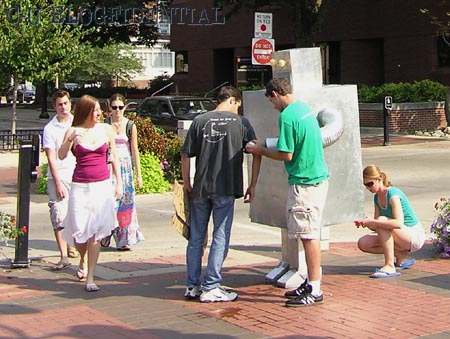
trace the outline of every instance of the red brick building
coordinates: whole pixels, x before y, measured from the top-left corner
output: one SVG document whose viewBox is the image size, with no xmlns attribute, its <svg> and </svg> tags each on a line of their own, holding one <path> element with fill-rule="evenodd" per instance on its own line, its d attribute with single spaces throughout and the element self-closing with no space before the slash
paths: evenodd
<svg viewBox="0 0 450 339">
<path fill-rule="evenodd" d="M 436 34 L 438 27 L 432 24 L 430 16 L 422 13 L 421 9 L 427 8 L 434 15 L 444 15 L 450 11 L 449 1 L 433 0 L 324 0 L 324 10 L 319 32 L 314 35 L 315 44 L 323 46 L 324 83 L 379 85 L 386 82 L 408 82 L 425 79 L 437 80 L 450 86 L 450 49 L 442 37 Z M 179 0 L 172 3 L 173 8 L 184 8 L 185 12 L 173 10 L 170 49 L 175 52 L 176 62 L 175 79 L 179 93 L 207 91 L 224 82 L 228 82 L 235 86 L 247 83 L 265 83 L 270 76 L 270 66 L 251 66 L 251 40 L 254 34 L 254 13 L 242 13 L 228 19 L 223 18 L 225 11 L 215 8 L 214 0 Z M 272 31 L 276 51 L 295 47 L 293 27 L 285 8 L 270 9 L 266 8 L 257 11 L 273 13 Z M 446 24 L 449 18 L 444 18 Z"/>
</svg>

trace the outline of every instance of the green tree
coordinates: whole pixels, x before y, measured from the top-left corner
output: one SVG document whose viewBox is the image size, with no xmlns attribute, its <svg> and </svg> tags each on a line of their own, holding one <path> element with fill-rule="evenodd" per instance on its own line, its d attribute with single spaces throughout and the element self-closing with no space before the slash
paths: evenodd
<svg viewBox="0 0 450 339">
<path fill-rule="evenodd" d="M 75 27 L 68 25 L 54 24 L 53 9 L 56 5 L 63 7 L 67 5 L 67 0 L 22 0 L 18 1 L 8 0 L 3 0 L 0 5 L 0 61 L 0 70 L 13 77 L 15 89 L 13 97 L 17 98 L 17 88 L 19 81 L 29 80 L 35 82 L 41 82 L 54 78 L 56 74 L 63 76 L 68 73 L 82 61 L 87 45 L 80 42 L 83 37 L 88 31 L 81 32 L 81 27 Z M 16 100 L 13 101 L 11 131 L 15 135 L 16 127 Z"/>
<path fill-rule="evenodd" d="M 296 47 L 309 47 L 313 46 L 313 33 L 318 27 L 320 22 L 320 18 L 324 8 L 322 0 L 242 0 L 238 1 L 234 0 L 222 0 L 220 1 L 216 1 L 217 5 L 225 6 L 226 17 L 230 17 L 242 11 L 276 11 L 282 9 L 287 12 L 294 25 L 294 34 Z"/>
<path fill-rule="evenodd" d="M 125 43 L 130 44 L 151 46 L 155 44 L 159 36 L 156 24 L 156 17 L 159 1 L 137 0 L 70 0 L 69 3 L 71 9 L 80 14 L 82 18 L 83 28 L 88 30 L 95 27 L 95 30 L 90 30 L 85 40 L 96 46 L 102 47 L 109 44 Z M 93 20 L 89 17 L 92 13 L 97 13 L 98 20 Z"/>
<path fill-rule="evenodd" d="M 67 78 L 87 82 L 101 82 L 105 80 L 130 80 L 132 75 L 143 71 L 143 66 L 139 58 L 135 56 L 130 45 L 122 44 L 107 45 L 103 47 L 95 47 L 90 50 L 85 59 L 81 62 L 77 68 L 73 70 Z"/>
<path fill-rule="evenodd" d="M 421 13 L 429 16 L 431 22 L 436 28 L 436 34 L 442 35 L 445 41 L 450 45 L 450 40 L 449 36 L 450 30 L 450 15 L 449 8 L 447 0 L 442 0 L 434 4 L 433 10 L 427 9 L 429 8 L 424 8 L 420 9 Z"/>
</svg>

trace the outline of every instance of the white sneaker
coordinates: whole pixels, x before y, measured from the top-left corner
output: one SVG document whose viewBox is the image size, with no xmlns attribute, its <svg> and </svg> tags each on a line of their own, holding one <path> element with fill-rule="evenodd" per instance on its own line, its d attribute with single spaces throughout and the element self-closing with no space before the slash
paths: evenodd
<svg viewBox="0 0 450 339">
<path fill-rule="evenodd" d="M 184 295 L 186 299 L 196 299 L 201 293 L 201 292 L 198 286 L 193 286 L 195 287 L 187 287 Z"/>
<path fill-rule="evenodd" d="M 225 302 L 237 300 L 238 294 L 234 292 L 227 291 L 221 287 L 218 287 L 208 291 L 203 291 L 200 296 L 200 302 Z"/>
</svg>

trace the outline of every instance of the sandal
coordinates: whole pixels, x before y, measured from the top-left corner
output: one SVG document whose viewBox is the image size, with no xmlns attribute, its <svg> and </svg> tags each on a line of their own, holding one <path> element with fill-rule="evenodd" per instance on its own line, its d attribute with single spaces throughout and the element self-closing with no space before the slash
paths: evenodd
<svg viewBox="0 0 450 339">
<path fill-rule="evenodd" d="M 87 283 L 85 286 L 85 290 L 88 292 L 94 292 L 99 291 L 100 288 L 94 283 Z"/>
<path fill-rule="evenodd" d="M 52 269 L 52 270 L 56 271 L 60 271 L 65 269 L 69 267 L 71 264 L 70 262 L 64 261 L 62 260 L 58 262 Z"/>
<path fill-rule="evenodd" d="M 74 248 L 70 248 L 69 250 L 68 248 L 68 257 L 71 258 L 78 258 L 79 256 L 79 255 L 78 251 Z"/>
<path fill-rule="evenodd" d="M 130 246 L 126 245 L 123 246 L 119 248 L 116 249 L 119 251 L 129 251 L 131 250 Z"/>
<path fill-rule="evenodd" d="M 112 235 L 108 236 L 102 239 L 100 242 L 101 247 L 109 247 L 110 245 L 111 240 L 111 236 Z"/>
<path fill-rule="evenodd" d="M 79 280 L 80 281 L 82 281 L 80 282 L 86 281 L 88 273 L 87 269 L 83 269 L 85 270 L 79 268 L 76 272 L 76 275 Z"/>
</svg>

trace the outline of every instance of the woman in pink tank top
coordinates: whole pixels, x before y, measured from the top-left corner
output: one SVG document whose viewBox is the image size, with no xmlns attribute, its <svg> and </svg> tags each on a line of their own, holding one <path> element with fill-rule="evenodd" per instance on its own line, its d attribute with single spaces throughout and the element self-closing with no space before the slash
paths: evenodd
<svg viewBox="0 0 450 339">
<path fill-rule="evenodd" d="M 117 221 L 115 208 L 116 200 L 121 199 L 123 192 L 122 182 L 115 144 L 115 134 L 110 125 L 98 122 L 102 113 L 98 100 L 85 94 L 76 104 L 74 112 L 74 119 L 71 127 L 66 132 L 63 143 L 58 153 L 60 159 L 64 159 L 71 150 L 76 158 L 76 165 L 73 175 L 67 215 L 63 222 L 63 236 L 69 243 L 74 242 L 81 256 L 77 277 L 82 281 L 86 281 L 85 290 L 89 292 L 100 290 L 94 282 L 94 274 L 100 251 L 100 240 L 109 235 L 117 227 Z M 108 148 L 111 149 L 112 160 L 111 164 L 115 185 L 112 185 L 107 158 Z"/>
</svg>

